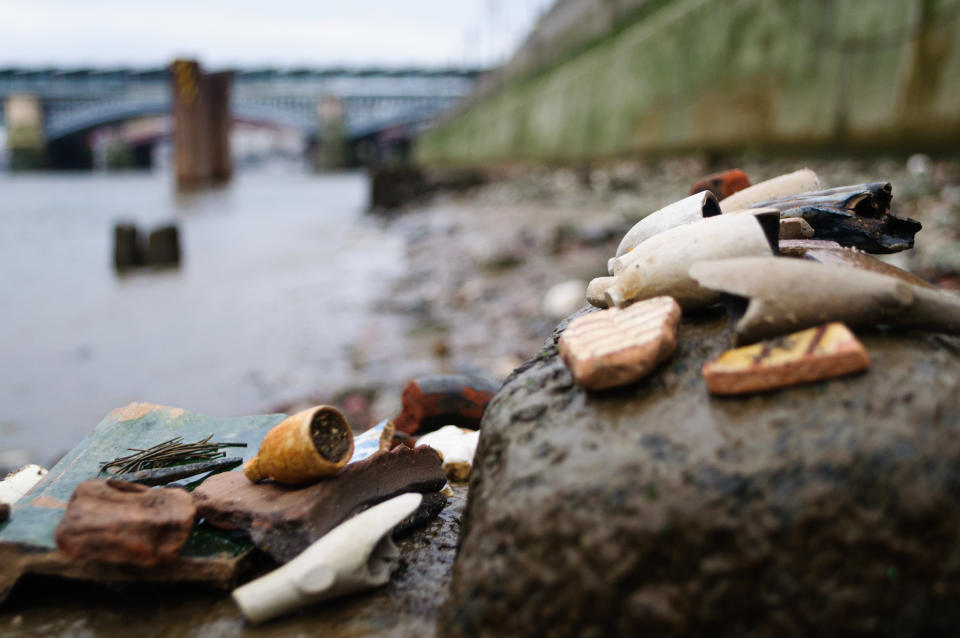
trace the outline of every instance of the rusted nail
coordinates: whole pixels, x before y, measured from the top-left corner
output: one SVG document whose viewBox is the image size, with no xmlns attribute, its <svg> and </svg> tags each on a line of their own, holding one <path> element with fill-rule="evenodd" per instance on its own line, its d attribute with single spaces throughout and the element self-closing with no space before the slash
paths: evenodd
<svg viewBox="0 0 960 638">
<path fill-rule="evenodd" d="M 772 340 L 727 351 L 704 365 L 702 370 L 708 389 L 715 394 L 742 394 L 767 390 L 841 376 L 866 369 L 871 363 L 866 350 L 845 325 L 835 322 L 805 330 Z"/>
<path fill-rule="evenodd" d="M 168 468 L 150 469 L 113 476 L 112 479 L 150 486 L 163 485 L 173 481 L 203 473 L 225 471 L 242 464 L 243 460 L 239 457 L 231 457 L 222 459 L 182 465 Z"/>
</svg>

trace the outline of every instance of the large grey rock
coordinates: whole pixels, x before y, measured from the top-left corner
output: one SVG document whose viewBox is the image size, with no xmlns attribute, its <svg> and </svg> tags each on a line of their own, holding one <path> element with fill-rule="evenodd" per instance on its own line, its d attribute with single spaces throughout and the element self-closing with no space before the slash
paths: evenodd
<svg viewBox="0 0 960 638">
<path fill-rule="evenodd" d="M 551 343 L 510 377 L 485 411 L 451 590 L 440 621 L 442 635 L 649 636 L 951 635 L 960 621 L 960 361 L 958 341 L 927 335 L 858 330 L 873 359 L 872 368 L 860 375 L 743 398 L 712 398 L 699 375 L 703 362 L 730 346 L 726 317 L 713 311 L 682 320 L 676 354 L 643 382 L 599 395 L 576 387 Z"/>
</svg>

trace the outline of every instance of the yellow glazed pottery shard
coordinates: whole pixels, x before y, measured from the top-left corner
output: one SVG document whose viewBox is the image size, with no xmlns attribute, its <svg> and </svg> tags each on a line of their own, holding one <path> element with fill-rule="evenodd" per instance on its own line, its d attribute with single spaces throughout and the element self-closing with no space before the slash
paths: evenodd
<svg viewBox="0 0 960 638">
<path fill-rule="evenodd" d="M 671 354 L 676 347 L 676 330 L 681 314 L 681 308 L 672 297 L 661 296 L 633 304 L 625 308 L 612 308 L 581 317 L 572 321 L 560 338 L 558 345 L 561 358 L 572 373 L 576 382 L 587 389 L 598 390 L 626 384 L 640 379 Z"/>
<path fill-rule="evenodd" d="M 703 365 L 703 375 L 710 391 L 717 394 L 740 394 L 760 391 L 840 376 L 865 369 L 870 365 L 870 358 L 863 346 L 843 323 L 835 322 L 774 339 L 727 351 Z"/>
</svg>

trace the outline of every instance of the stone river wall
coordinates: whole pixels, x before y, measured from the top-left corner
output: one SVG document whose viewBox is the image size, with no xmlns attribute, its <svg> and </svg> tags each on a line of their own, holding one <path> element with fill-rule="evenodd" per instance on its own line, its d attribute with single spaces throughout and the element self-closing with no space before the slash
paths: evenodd
<svg viewBox="0 0 960 638">
<path fill-rule="evenodd" d="M 505 160 L 572 162 L 641 153 L 698 150 L 720 152 L 756 148 L 770 149 L 951 150 L 960 140 L 960 0 L 649 0 L 614 15 L 608 33 L 585 41 L 566 34 L 552 47 L 534 32 L 527 47 L 537 47 L 536 56 L 522 49 L 515 63 L 484 86 L 476 97 L 420 139 L 416 153 L 426 164 L 482 164 Z M 599 10 L 610 2 L 591 0 Z"/>
</svg>

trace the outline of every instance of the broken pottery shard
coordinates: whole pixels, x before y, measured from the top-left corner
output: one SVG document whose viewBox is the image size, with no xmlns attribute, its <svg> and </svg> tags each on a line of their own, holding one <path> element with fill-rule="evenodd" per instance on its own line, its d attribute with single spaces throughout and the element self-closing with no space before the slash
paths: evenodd
<svg viewBox="0 0 960 638">
<path fill-rule="evenodd" d="M 871 363 L 866 350 L 844 324 L 835 322 L 748 346 L 727 351 L 703 365 L 703 376 L 710 391 L 716 394 L 741 394 L 761 391 L 841 376 L 866 369 Z"/>
<path fill-rule="evenodd" d="M 436 450 L 442 458 L 444 472 L 449 480 L 461 482 L 468 480 L 471 471 L 472 461 L 479 439 L 479 431 L 448 425 L 418 438 L 417 446 L 428 446 Z"/>
<path fill-rule="evenodd" d="M 668 230 L 642 243 L 629 253 L 617 259 L 614 266 L 615 280 L 606 290 L 605 295 L 609 306 L 623 307 L 635 301 L 661 296 L 672 296 L 684 310 L 693 309 L 719 301 L 718 293 L 701 286 L 689 276 L 690 265 L 704 260 L 751 255 L 772 256 L 777 246 L 780 216 L 776 211 L 764 212 L 757 211 L 710 217 Z"/>
<path fill-rule="evenodd" d="M 866 270 L 894 277 L 914 285 L 934 289 L 934 286 L 913 274 L 907 271 L 886 263 L 868 254 L 853 248 L 836 247 L 832 249 L 828 248 L 813 249 L 805 251 L 804 258 L 819 263 Z"/>
<path fill-rule="evenodd" d="M 271 429 L 265 437 L 256 456 L 245 464 L 243 471 L 250 481 L 255 482 L 268 478 L 281 483 L 293 485 L 307 483 L 332 474 L 347 464 L 353 454 L 354 444 L 352 431 L 346 419 L 341 412 L 332 406 L 320 405 L 303 411 L 286 418 Z"/>
<path fill-rule="evenodd" d="M 820 181 L 814 172 L 805 168 L 764 181 L 744 189 L 720 201 L 720 208 L 726 213 L 750 207 L 762 201 L 784 196 L 816 190 L 820 188 Z"/>
<path fill-rule="evenodd" d="M 676 345 L 676 330 L 681 314 L 681 308 L 673 298 L 664 296 L 637 303 L 626 309 L 612 308 L 580 317 L 571 322 L 558 341 L 560 355 L 579 385 L 592 390 L 600 390 L 634 382 L 645 376 L 663 360 L 671 355 Z"/>
<path fill-rule="evenodd" d="M 876 182 L 816 191 L 772 199 L 756 203 L 754 207 L 777 208 L 784 218 L 802 218 L 814 229 L 814 238 L 834 240 L 845 246 L 851 246 L 873 253 L 890 253 L 912 248 L 915 234 L 922 228 L 921 223 L 911 218 L 900 217 L 889 213 L 893 190 L 889 182 Z"/>
<path fill-rule="evenodd" d="M 802 257 L 809 251 L 826 248 L 829 249 L 842 249 L 843 247 L 836 242 L 828 240 L 804 239 L 795 239 L 791 240 L 785 239 L 780 239 L 778 246 L 778 253 L 783 256 L 796 257 Z"/>
<path fill-rule="evenodd" d="M 384 420 L 354 438 L 354 451 L 349 463 L 354 463 L 365 459 L 380 451 L 387 451 L 392 448 L 392 443 L 395 431 L 395 426 L 393 422 L 389 420 Z"/>
<path fill-rule="evenodd" d="M 702 178 L 693 184 L 690 190 L 691 195 L 703 191 L 710 191 L 719 201 L 750 186 L 749 180 L 746 174 L 740 169 L 730 169 L 725 171 L 717 172 Z"/>
<path fill-rule="evenodd" d="M 748 257 L 698 263 L 691 267 L 689 274 L 702 285 L 725 294 L 737 344 L 748 343 L 832 321 L 841 321 L 851 326 L 877 324 L 885 324 L 960 335 L 960 297 L 924 286 L 911 284 L 899 278 L 851 267 L 821 264 L 804 259 Z"/>
<path fill-rule="evenodd" d="M 71 497 L 65 513 L 55 531 L 55 540 L 61 553 L 78 560 L 117 563 L 148 567 L 177 558 L 194 524 L 196 509 L 191 495 L 184 490 L 176 488 L 162 488 L 152 489 L 142 485 L 110 479 L 86 481 L 78 485 Z"/>
<path fill-rule="evenodd" d="M 814 235 L 814 230 L 804 219 L 795 217 L 791 218 L 780 219 L 779 240 L 811 239 Z"/>
<path fill-rule="evenodd" d="M 480 377 L 464 375 L 435 375 L 417 378 L 409 382 L 402 392 L 402 410 L 394 420 L 398 431 L 410 434 L 430 431 L 442 426 L 450 424 L 477 429 L 486 406 L 499 388 L 499 384 Z"/>
<path fill-rule="evenodd" d="M 232 596 L 248 620 L 261 622 L 293 610 L 301 606 L 368 588 L 386 584 L 399 562 L 400 552 L 391 539 L 390 533 L 399 522 L 417 509 L 421 501 L 420 494 L 403 494 L 373 507 L 340 525 L 311 545 L 287 564 L 262 577 L 235 590 Z"/>
<path fill-rule="evenodd" d="M 230 472 L 217 475 L 207 480 L 194 491 L 199 514 L 215 527 L 247 531 L 256 545 L 281 562 L 286 562 L 359 509 L 409 491 L 427 493 L 439 491 L 446 481 L 439 455 L 433 449 L 425 447 L 412 449 L 402 446 L 389 452 L 378 453 L 363 461 L 350 464 L 334 475 L 307 487 L 292 487 L 270 482 L 252 484 L 239 472 Z"/>
</svg>

